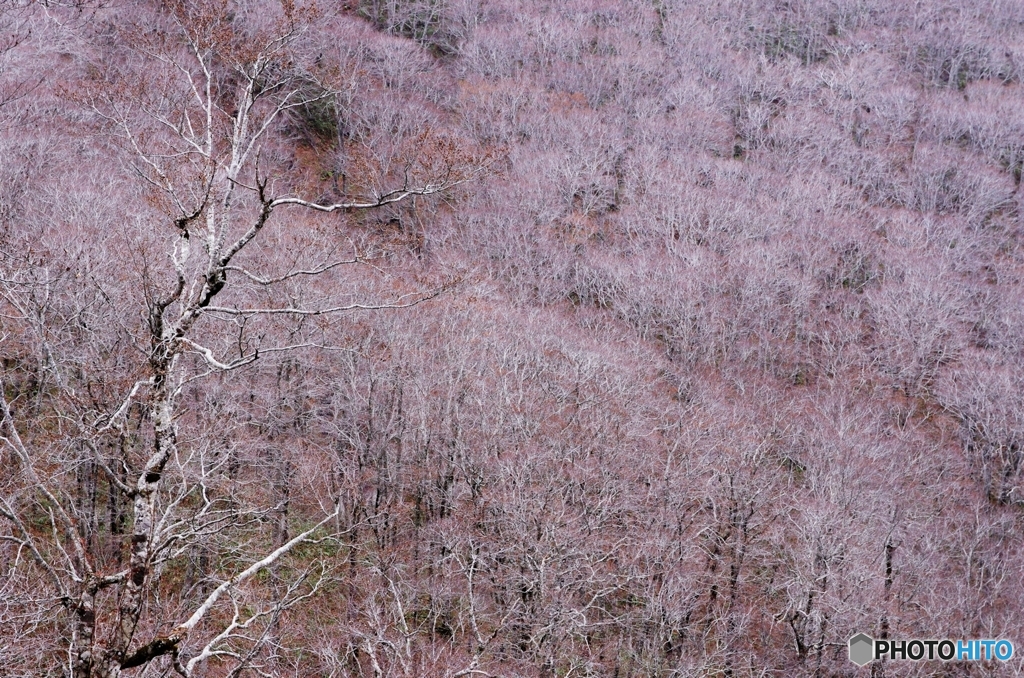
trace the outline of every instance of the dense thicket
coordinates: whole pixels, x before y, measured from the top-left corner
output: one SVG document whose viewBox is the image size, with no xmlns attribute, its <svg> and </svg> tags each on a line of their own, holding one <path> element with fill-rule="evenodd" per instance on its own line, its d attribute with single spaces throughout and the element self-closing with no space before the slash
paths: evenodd
<svg viewBox="0 0 1024 678">
<path fill-rule="evenodd" d="M 131 675 L 167 675 L 208 650 L 191 675 L 416 676 L 854 676 L 845 648 L 849 636 L 1024 639 L 1024 264 L 1022 244 L 1024 5 L 1014 0 L 789 0 L 376 0 L 309 8 L 267 1 L 54 5 L 0 0 L 0 372 L 4 403 L 0 454 L 0 675 L 99 675 L 103 656 Z M 158 340 L 163 298 L 203 246 L 198 225 L 214 212 L 203 192 L 220 185 L 240 196 L 216 206 L 229 234 L 269 217 L 231 266 L 196 269 L 195 321 L 180 339 Z M 286 101 L 243 169 L 204 158 L 184 71 L 210 82 L 210 157 L 229 157 L 247 72 L 256 116 L 266 101 Z M 153 505 L 168 519 L 168 543 L 150 553 L 138 592 L 129 585 L 140 556 L 136 481 L 171 426 L 175 433 Z M 1024 663 L 876 663 L 873 675 L 1020 676 Z M 220 584 L 320 522 L 311 538 L 226 593 L 188 633 L 174 632 Z M 295 195 L 321 206 L 369 196 L 374 209 L 268 211 L 271 198 Z M 84 568 L 93 573 L 96 638 L 82 639 Z M 128 636 L 119 628 L 134 594 L 140 601 Z M 161 401 L 160 352 L 175 377 Z M 266 36 L 287 35 L 280 52 L 259 51 Z M 384 200 L 395 187 L 424 189 L 395 202 Z M 402 307 L 298 314 L 357 305 Z M 209 47 L 206 73 L 188 60 Z M 165 307 L 187 317 L 187 295 Z"/>
</svg>

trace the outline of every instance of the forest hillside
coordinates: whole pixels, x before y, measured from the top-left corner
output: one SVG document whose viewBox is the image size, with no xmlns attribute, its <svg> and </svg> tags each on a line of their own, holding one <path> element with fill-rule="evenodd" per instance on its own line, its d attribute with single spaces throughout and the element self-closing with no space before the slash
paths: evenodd
<svg viewBox="0 0 1024 678">
<path fill-rule="evenodd" d="M 1024 662 L 849 662 L 848 638 L 1007 638 L 1024 651 L 1024 88 L 1024 3 L 1013 0 L 322 0 L 0 0 L 0 676 L 114 676 L 575 677 L 1022 676 Z"/>
</svg>

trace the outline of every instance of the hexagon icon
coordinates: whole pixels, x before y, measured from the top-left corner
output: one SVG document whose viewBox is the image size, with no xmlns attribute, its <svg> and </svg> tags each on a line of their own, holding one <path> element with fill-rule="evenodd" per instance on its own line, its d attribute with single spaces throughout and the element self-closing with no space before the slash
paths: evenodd
<svg viewBox="0 0 1024 678">
<path fill-rule="evenodd" d="M 873 639 L 862 632 L 849 639 L 849 660 L 859 666 L 863 666 L 871 662 L 873 658 Z"/>
</svg>

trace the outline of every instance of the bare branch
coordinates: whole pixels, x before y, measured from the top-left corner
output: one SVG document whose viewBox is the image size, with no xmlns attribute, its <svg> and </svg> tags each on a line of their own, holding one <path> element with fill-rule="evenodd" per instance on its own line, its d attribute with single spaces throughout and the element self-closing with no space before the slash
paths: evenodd
<svg viewBox="0 0 1024 678">
<path fill-rule="evenodd" d="M 89 559 L 74 522 L 66 512 L 62 504 L 37 474 L 30 453 L 23 443 L 14 423 L 8 402 L 5 395 L 3 382 L 0 380 L 0 431 L 5 425 L 9 433 L 9 437 L 0 435 L 0 439 L 12 449 L 21 462 L 28 476 L 34 490 L 38 491 L 48 500 L 51 521 L 55 521 L 54 512 L 60 517 L 64 529 L 74 548 L 77 562 L 91 574 L 91 568 Z M 81 575 L 70 561 L 69 564 L 78 579 Z M 55 539 L 57 534 L 56 524 L 54 523 Z"/>
<path fill-rule="evenodd" d="M 267 286 L 279 283 L 300 276 L 315 276 L 344 265 L 363 263 L 363 260 L 359 256 L 352 259 L 340 260 L 312 269 L 293 271 L 283 275 L 271 278 L 263 278 L 256 275 L 241 267 L 233 266 L 226 266 L 225 270 L 238 272 L 258 284 L 263 286 Z"/>
<path fill-rule="evenodd" d="M 42 568 L 53 581 L 56 589 L 61 597 L 67 597 L 68 593 L 60 577 L 39 550 L 33 538 L 6 498 L 0 496 L 0 513 L 14 524 L 23 538 L 17 542 L 28 547 L 38 565 Z"/>
<path fill-rule="evenodd" d="M 216 369 L 223 371 L 229 371 L 250 364 L 259 358 L 259 349 L 252 354 L 227 363 L 220 362 L 215 358 L 211 349 L 202 346 L 187 338 L 182 338 L 180 341 L 192 347 L 203 356 L 206 362 Z"/>
<path fill-rule="evenodd" d="M 427 293 L 409 293 L 401 296 L 392 301 L 379 304 L 363 304 L 357 303 L 341 306 L 321 309 L 281 308 L 261 308 L 235 309 L 211 306 L 203 309 L 207 312 L 238 316 L 271 315 L 319 316 L 360 310 L 377 310 L 409 308 L 434 298 L 443 293 L 448 288 L 443 288 Z M 419 297 L 411 302 L 402 300 L 415 296 Z"/>
<path fill-rule="evenodd" d="M 270 204 L 271 208 L 283 205 L 295 205 L 322 212 L 328 213 L 340 210 L 355 210 L 372 209 L 399 202 L 411 196 L 426 196 L 436 194 L 472 180 L 473 176 L 434 184 L 428 184 L 415 188 L 406 187 L 385 193 L 369 200 L 359 200 L 323 205 L 296 197 L 275 198 Z"/>
<path fill-rule="evenodd" d="M 295 546 L 309 540 L 314 533 L 329 522 L 336 519 L 340 513 L 340 504 L 333 512 L 309 529 L 301 533 L 273 551 L 263 558 L 221 584 L 212 592 L 196 610 L 190 618 L 176 627 L 177 634 L 181 636 L 187 635 L 209 612 L 224 593 L 244 582 L 260 571 L 268 567 L 292 550 Z"/>
<path fill-rule="evenodd" d="M 95 431 L 95 435 L 99 435 L 111 429 L 119 418 L 125 414 L 130 406 L 134 397 L 142 386 L 153 384 L 152 377 L 148 379 L 137 381 L 132 387 L 118 408 L 107 418 L 107 422 L 100 428 Z M 94 425 L 99 423 L 98 421 Z"/>
</svg>

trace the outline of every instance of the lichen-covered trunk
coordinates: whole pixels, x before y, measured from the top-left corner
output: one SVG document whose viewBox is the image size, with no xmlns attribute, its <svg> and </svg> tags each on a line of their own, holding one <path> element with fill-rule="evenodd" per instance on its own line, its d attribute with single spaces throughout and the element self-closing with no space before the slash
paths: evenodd
<svg viewBox="0 0 1024 678">
<path fill-rule="evenodd" d="M 72 678 L 91 678 L 94 664 L 95 606 L 96 587 L 90 580 L 84 584 L 82 593 L 73 612 L 75 616 L 71 650 Z"/>
<path fill-rule="evenodd" d="M 120 675 L 120 662 L 115 659 L 111 654 L 103 657 L 96 663 L 95 668 L 92 674 L 93 678 L 118 678 Z"/>
<path fill-rule="evenodd" d="M 113 637 L 102 663 L 93 674 L 101 678 L 115 678 L 120 675 L 121 666 L 129 652 L 144 605 L 154 546 L 158 492 L 164 469 L 175 448 L 176 440 L 173 418 L 173 386 L 170 376 L 174 362 L 173 355 L 165 354 L 151 362 L 154 370 L 151 406 L 154 430 L 154 448 L 136 482 L 132 509 L 133 513 L 128 575 L 120 595 L 117 626 L 113 632 Z"/>
</svg>

